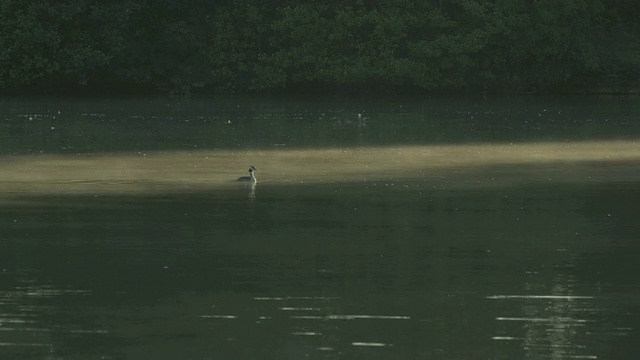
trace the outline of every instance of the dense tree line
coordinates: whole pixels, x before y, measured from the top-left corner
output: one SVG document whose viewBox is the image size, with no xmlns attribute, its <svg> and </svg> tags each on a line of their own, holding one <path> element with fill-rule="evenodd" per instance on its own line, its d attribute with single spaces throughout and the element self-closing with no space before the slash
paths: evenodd
<svg viewBox="0 0 640 360">
<path fill-rule="evenodd" d="M 372 91 L 523 92 L 637 90 L 640 79 L 640 2 L 633 0 L 385 0 L 355 0 L 335 2 L 320 0 L 255 1 L 251 0 L 111 0 L 0 0 L 0 93 L 19 93 L 81 91 L 199 91 L 226 93 L 335 90 Z"/>
</svg>

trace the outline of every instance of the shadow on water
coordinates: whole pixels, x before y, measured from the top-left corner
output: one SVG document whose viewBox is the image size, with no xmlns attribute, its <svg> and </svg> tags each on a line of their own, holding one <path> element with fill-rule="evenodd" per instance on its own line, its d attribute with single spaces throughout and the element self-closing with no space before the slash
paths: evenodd
<svg viewBox="0 0 640 360">
<path fill-rule="evenodd" d="M 562 183 L 548 180 L 511 186 L 483 187 L 453 185 L 435 188 L 416 180 L 298 184 L 293 186 L 264 182 L 254 188 L 242 186 L 187 193 L 88 196 L 84 195 L 40 196 L 0 206 L 3 234 L 0 256 L 0 314 L 6 340 L 0 350 L 19 355 L 48 353 L 67 358 L 82 358 L 88 354 L 110 358 L 143 358 L 202 357 L 226 354 L 237 358 L 376 358 L 429 356 L 443 358 L 556 358 L 560 357 L 605 358 L 629 348 L 640 321 L 631 311 L 637 302 L 640 287 L 633 269 L 639 250 L 634 241 L 640 233 L 634 214 L 639 194 L 636 182 L 583 181 Z"/>
<path fill-rule="evenodd" d="M 639 111 L 635 97 L 579 97 L 562 99 L 515 97 L 465 100 L 444 98 L 420 100 L 357 101 L 349 100 L 271 100 L 240 98 L 193 99 L 128 99 L 68 100 L 19 100 L 5 99 L 0 102 L 0 155 L 36 154 L 96 154 L 122 152 L 146 153 L 160 151 L 304 149 L 364 146 L 391 146 L 511 142 L 575 141 L 639 138 L 640 129 L 636 120 Z"/>
</svg>

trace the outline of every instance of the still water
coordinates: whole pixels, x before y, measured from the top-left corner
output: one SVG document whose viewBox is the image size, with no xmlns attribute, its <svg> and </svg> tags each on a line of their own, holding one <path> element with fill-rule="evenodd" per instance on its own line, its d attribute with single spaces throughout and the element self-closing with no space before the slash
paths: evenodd
<svg viewBox="0 0 640 360">
<path fill-rule="evenodd" d="M 392 101 L 372 103 L 364 101 L 187 100 L 1 101 L 0 230 L 0 359 L 635 359 L 638 355 L 640 287 L 640 224 L 636 219 L 640 194 L 640 155 L 637 98 L 589 98 L 556 100 L 536 99 Z M 257 166 L 258 185 L 251 187 L 229 181 L 246 174 L 249 163 Z"/>
</svg>

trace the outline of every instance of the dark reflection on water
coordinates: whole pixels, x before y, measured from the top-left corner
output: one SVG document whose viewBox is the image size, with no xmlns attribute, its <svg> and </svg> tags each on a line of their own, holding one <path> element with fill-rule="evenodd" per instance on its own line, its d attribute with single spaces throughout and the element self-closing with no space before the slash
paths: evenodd
<svg viewBox="0 0 640 360">
<path fill-rule="evenodd" d="M 523 97 L 460 99 L 445 98 L 414 100 L 356 101 L 352 99 L 304 100 L 229 98 L 203 99 L 107 99 L 86 100 L 42 99 L 0 99 L 0 154 L 76 154 L 130 151 L 163 151 L 178 150 L 315 148 L 320 147 L 495 142 L 588 140 L 618 138 L 635 140 L 640 134 L 637 118 L 639 107 L 637 97 L 582 96 L 560 98 Z"/>
<path fill-rule="evenodd" d="M 389 183 L 381 182 L 280 186 L 259 183 L 254 193 L 243 187 L 205 193 L 143 197 L 80 197 L 34 198 L 20 204 L 6 204 L 0 207 L 0 358 L 128 359 L 221 358 L 246 359 L 354 358 L 529 359 L 633 359 L 640 322 L 637 306 L 640 300 L 638 268 L 640 228 L 635 213 L 640 194 L 635 183 L 547 184 L 516 188 L 464 190 L 428 190 L 421 181 Z"/>
</svg>

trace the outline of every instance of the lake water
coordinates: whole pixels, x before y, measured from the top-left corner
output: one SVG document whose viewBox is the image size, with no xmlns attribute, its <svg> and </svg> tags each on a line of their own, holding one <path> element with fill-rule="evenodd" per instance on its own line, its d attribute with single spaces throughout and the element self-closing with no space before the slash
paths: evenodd
<svg viewBox="0 0 640 360">
<path fill-rule="evenodd" d="M 640 224 L 637 213 L 640 200 L 640 99 L 636 97 L 580 97 L 559 99 L 539 98 L 390 100 L 386 102 L 357 100 L 199 99 L 1 100 L 0 108 L 0 359 L 636 359 L 640 330 Z M 257 185 L 248 186 L 230 181 L 247 173 L 248 165 L 256 165 Z"/>
</svg>

